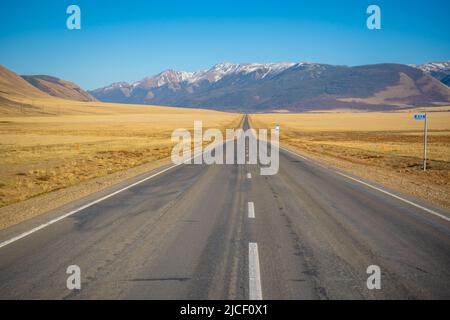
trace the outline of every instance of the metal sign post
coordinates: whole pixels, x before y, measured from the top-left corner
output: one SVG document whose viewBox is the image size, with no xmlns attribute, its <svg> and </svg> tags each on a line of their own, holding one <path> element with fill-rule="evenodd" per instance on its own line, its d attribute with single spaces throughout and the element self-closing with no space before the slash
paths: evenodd
<svg viewBox="0 0 450 320">
<path fill-rule="evenodd" d="M 427 115 L 426 113 L 424 114 L 418 114 L 414 115 L 414 119 L 419 120 L 424 120 L 424 138 L 423 157 L 423 170 L 426 171 L 427 161 L 427 139 L 428 121 Z"/>
<path fill-rule="evenodd" d="M 424 171 L 426 171 L 427 161 L 427 126 L 428 128 L 427 120 L 427 116 L 425 113 L 424 130 L 424 140 L 423 163 L 423 167 Z"/>
</svg>

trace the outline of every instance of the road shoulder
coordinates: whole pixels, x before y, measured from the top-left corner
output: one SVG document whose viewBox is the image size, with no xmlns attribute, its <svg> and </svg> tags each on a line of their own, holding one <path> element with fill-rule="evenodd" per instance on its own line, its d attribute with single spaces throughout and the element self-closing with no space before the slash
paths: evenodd
<svg viewBox="0 0 450 320">
<path fill-rule="evenodd" d="M 28 199 L 24 201 L 0 208 L 0 231 L 12 226 L 39 216 L 56 209 L 100 191 L 110 188 L 122 182 L 163 167 L 170 163 L 170 158 L 166 158 L 160 160 L 154 161 L 122 171 L 116 172 L 106 176 L 95 178 L 67 188 L 56 190 L 52 192 Z"/>
</svg>

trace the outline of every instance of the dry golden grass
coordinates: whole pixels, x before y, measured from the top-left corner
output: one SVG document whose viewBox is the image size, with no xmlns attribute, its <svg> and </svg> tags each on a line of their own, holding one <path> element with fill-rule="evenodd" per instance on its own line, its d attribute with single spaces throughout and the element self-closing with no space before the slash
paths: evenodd
<svg viewBox="0 0 450 320">
<path fill-rule="evenodd" d="M 22 99 L 29 106 L 24 110 L 8 107 L 2 115 L 0 106 L 0 189 L 0 207 L 45 193 L 77 184 L 83 181 L 168 157 L 172 148 L 171 133 L 175 128 L 184 128 L 192 130 L 194 120 L 203 120 L 203 127 L 230 128 L 237 126 L 241 119 L 242 115 L 203 110 L 148 106 L 118 105 L 93 102 L 87 103 L 55 99 Z"/>
<path fill-rule="evenodd" d="M 388 112 L 383 113 L 379 112 L 342 112 L 340 113 L 313 113 L 291 114 L 260 114 L 250 115 L 255 124 L 261 124 L 273 126 L 277 123 L 281 124 L 284 129 L 289 131 L 314 132 L 331 132 L 338 131 L 342 132 L 365 131 L 410 131 L 421 132 L 424 123 L 413 119 L 413 114 L 404 112 L 400 113 Z M 435 131 L 443 130 L 446 131 L 450 130 L 450 113 L 444 112 L 440 113 L 429 113 L 430 130 Z"/>
<path fill-rule="evenodd" d="M 413 120 L 413 113 L 355 113 L 343 112 L 341 113 L 275 114 L 260 114 L 251 116 L 252 125 L 256 128 L 273 128 L 277 123 L 281 126 L 280 138 L 281 142 L 292 147 L 301 152 L 358 175 L 425 199 L 450 209 L 450 112 L 440 112 L 428 113 L 429 123 L 428 165 L 429 169 L 425 174 L 422 170 L 423 138 L 423 121 Z"/>
<path fill-rule="evenodd" d="M 241 119 L 242 115 L 203 110 L 153 106 L 112 104 L 96 102 L 79 102 L 52 97 L 40 91 L 13 72 L 1 66 L 0 67 L 0 207 L 53 191 L 76 185 L 84 181 L 104 176 L 143 164 L 149 164 L 169 156 L 172 147 L 171 132 L 178 127 L 192 130 L 194 120 L 202 120 L 204 127 L 227 128 L 237 126 Z M 15 223 L 19 220 L 7 218 Z"/>
</svg>

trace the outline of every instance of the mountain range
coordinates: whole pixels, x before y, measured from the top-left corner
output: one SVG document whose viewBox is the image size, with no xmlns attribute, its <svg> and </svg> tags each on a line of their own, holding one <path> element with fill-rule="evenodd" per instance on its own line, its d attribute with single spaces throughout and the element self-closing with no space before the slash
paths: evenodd
<svg viewBox="0 0 450 320">
<path fill-rule="evenodd" d="M 223 110 L 262 112 L 282 110 L 291 111 L 304 111 L 322 109 L 349 108 L 353 109 L 386 110 L 422 106 L 432 106 L 450 103 L 450 90 L 448 84 L 450 69 L 450 62 L 438 62 L 421 65 L 383 64 L 367 65 L 353 67 L 304 62 L 261 63 L 220 63 L 207 70 L 191 72 L 168 70 L 133 83 L 117 82 L 105 87 L 88 92 L 100 101 L 122 103 L 132 103 L 218 109 Z"/>
<path fill-rule="evenodd" d="M 450 105 L 449 77 L 450 73 L 450 62 L 436 62 L 420 65 L 381 64 L 352 67 L 303 62 L 299 63 L 284 62 L 263 64 L 249 63 L 240 64 L 228 63 L 218 64 L 207 70 L 196 72 L 186 72 L 169 70 L 133 83 L 119 82 L 106 87 L 87 92 L 72 82 L 46 75 L 20 76 L 0 65 L 0 106 L 12 108 L 18 105 L 25 106 L 21 100 L 48 99 L 54 97 L 70 100 L 85 101 L 93 101 L 97 99 L 104 102 L 130 103 L 208 108 L 223 110 L 250 112 L 289 111 L 295 112 L 316 110 L 335 109 L 388 110 L 421 106 Z"/>
</svg>

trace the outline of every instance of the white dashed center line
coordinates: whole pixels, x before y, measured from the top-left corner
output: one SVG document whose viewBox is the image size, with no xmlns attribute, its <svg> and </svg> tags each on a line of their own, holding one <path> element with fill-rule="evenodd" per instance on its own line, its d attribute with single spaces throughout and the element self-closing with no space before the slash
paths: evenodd
<svg viewBox="0 0 450 320">
<path fill-rule="evenodd" d="M 249 243 L 249 300 L 262 300 L 262 290 L 260 276 L 259 256 L 258 251 L 258 247 L 257 243 Z"/>
<path fill-rule="evenodd" d="M 248 218 L 255 218 L 254 203 L 252 202 L 248 202 Z"/>
<path fill-rule="evenodd" d="M 252 175 L 251 177 L 251 173 L 247 173 L 247 179 L 251 179 Z"/>
</svg>

